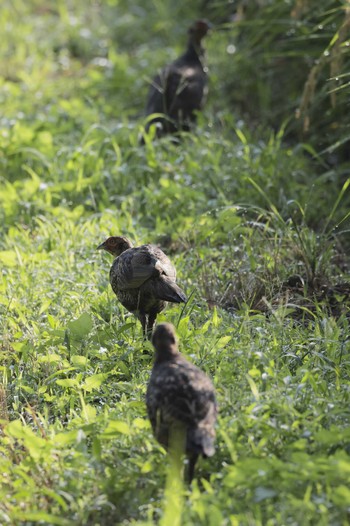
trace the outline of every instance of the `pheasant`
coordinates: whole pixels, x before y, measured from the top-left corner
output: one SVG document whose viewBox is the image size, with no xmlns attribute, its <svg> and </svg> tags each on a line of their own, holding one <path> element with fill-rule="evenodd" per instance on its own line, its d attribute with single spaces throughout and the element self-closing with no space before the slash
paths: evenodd
<svg viewBox="0 0 350 526">
<path fill-rule="evenodd" d="M 193 480 L 195 465 L 199 455 L 209 457 L 214 454 L 215 426 L 217 414 L 217 407 L 214 388 L 210 379 L 198 368 L 189 362 L 179 351 L 174 326 L 168 323 L 162 323 L 157 326 L 152 337 L 152 342 L 155 348 L 155 360 L 147 390 L 146 399 L 147 410 L 155 437 L 167 449 L 171 450 L 172 435 L 182 429 L 183 445 L 182 451 L 186 452 L 189 460 L 188 469 L 188 482 Z"/>
<path fill-rule="evenodd" d="M 113 290 L 124 307 L 135 315 L 141 321 L 144 337 L 150 339 L 157 314 L 165 308 L 167 302 L 179 303 L 187 301 L 186 295 L 176 283 L 176 271 L 170 260 L 157 246 L 146 244 L 139 247 L 134 247 L 128 238 L 120 236 L 111 236 L 96 248 L 103 249 L 116 257 L 110 270 L 110 282 Z"/>
<path fill-rule="evenodd" d="M 174 133 L 181 130 L 189 131 L 192 123 L 196 120 L 196 111 L 202 109 L 207 89 L 207 68 L 203 66 L 204 52 L 201 43 L 211 26 L 206 20 L 197 20 L 188 30 L 189 37 L 187 48 L 184 54 L 163 69 L 159 74 L 155 76 L 150 87 L 146 109 L 146 115 L 160 113 L 165 115 L 155 117 L 148 122 L 145 128 L 147 133 L 152 123 L 157 123 L 156 133 L 159 137 L 167 133 Z"/>
</svg>

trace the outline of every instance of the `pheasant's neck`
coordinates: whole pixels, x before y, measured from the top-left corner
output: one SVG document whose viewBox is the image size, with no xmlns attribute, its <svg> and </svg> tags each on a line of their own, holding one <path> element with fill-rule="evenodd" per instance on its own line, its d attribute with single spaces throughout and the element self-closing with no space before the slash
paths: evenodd
<svg viewBox="0 0 350 526">
<path fill-rule="evenodd" d="M 204 55 L 204 50 L 201 46 L 200 42 L 194 41 L 195 40 L 190 40 L 188 44 L 187 53 L 190 57 L 195 58 L 195 57 L 199 59 L 200 60 Z"/>
<path fill-rule="evenodd" d="M 126 242 L 126 239 L 121 247 L 119 247 L 118 251 L 114 252 L 111 252 L 115 258 L 119 257 L 121 254 L 130 248 L 134 248 L 133 247 L 132 243 L 128 240 Z"/>
<path fill-rule="evenodd" d="M 155 357 L 155 364 L 159 364 L 167 361 L 171 361 L 175 359 L 180 353 L 176 345 L 172 346 L 167 346 L 163 348 L 158 348 Z"/>
</svg>

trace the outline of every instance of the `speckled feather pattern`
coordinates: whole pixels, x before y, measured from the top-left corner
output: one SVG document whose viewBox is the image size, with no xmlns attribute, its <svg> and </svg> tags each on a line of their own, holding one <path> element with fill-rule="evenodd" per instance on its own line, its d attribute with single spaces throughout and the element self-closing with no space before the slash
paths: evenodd
<svg viewBox="0 0 350 526">
<path fill-rule="evenodd" d="M 111 284 L 115 286 L 118 291 L 128 289 L 139 288 L 148 279 L 159 276 L 163 274 L 176 281 L 176 271 L 169 259 L 159 248 L 153 245 L 148 244 L 134 248 L 130 248 L 122 253 L 119 257 L 116 258 L 111 268 L 110 275 Z"/>
<path fill-rule="evenodd" d="M 141 312 L 147 314 L 151 311 L 157 313 L 164 309 L 167 301 L 179 302 L 185 300 L 185 296 L 175 283 L 176 279 L 176 271 L 174 267 L 167 256 L 156 246 L 147 244 L 139 247 L 131 248 L 127 249 L 114 260 L 110 272 L 110 282 L 113 290 L 125 308 L 137 315 Z M 184 299 L 179 298 L 179 290 Z"/>
<path fill-rule="evenodd" d="M 164 446 L 168 447 L 169 433 L 172 425 L 183 424 L 186 429 L 186 452 L 210 456 L 214 453 L 215 425 L 217 410 L 214 388 L 210 379 L 198 368 L 189 362 L 178 351 L 171 359 L 155 363 L 148 386 L 146 400 L 148 413 L 154 433 L 158 441 Z"/>
</svg>

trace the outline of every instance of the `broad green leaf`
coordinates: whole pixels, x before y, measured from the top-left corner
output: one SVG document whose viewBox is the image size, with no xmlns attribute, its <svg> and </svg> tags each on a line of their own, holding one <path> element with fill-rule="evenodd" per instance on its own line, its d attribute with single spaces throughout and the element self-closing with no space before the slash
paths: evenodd
<svg viewBox="0 0 350 526">
<path fill-rule="evenodd" d="M 71 388 L 79 386 L 79 381 L 78 383 L 77 379 L 71 378 L 73 379 L 60 379 L 56 380 L 57 385 L 58 385 L 62 387 Z"/>
<path fill-rule="evenodd" d="M 150 473 L 148 472 L 152 471 L 153 466 L 151 462 L 150 461 L 146 461 L 142 466 L 141 469 L 141 473 Z"/>
<path fill-rule="evenodd" d="M 347 486 L 343 485 L 339 485 L 339 486 L 332 490 L 331 499 L 337 506 L 344 506 L 348 507 L 350 502 L 350 488 Z"/>
<path fill-rule="evenodd" d="M 0 264 L 4 266 L 12 267 L 16 267 L 18 264 L 18 257 L 16 252 L 11 250 L 2 250 L 4 251 L 0 251 Z"/>
<path fill-rule="evenodd" d="M 72 355 L 71 362 L 72 364 L 77 367 L 85 368 L 89 361 L 87 357 L 80 355 L 74 355 L 73 357 Z"/>
<path fill-rule="evenodd" d="M 57 444 L 61 446 L 65 446 L 76 443 L 77 441 L 78 430 L 75 430 L 77 429 L 69 431 L 55 434 L 53 438 L 53 441 Z"/>
<path fill-rule="evenodd" d="M 56 354 L 52 353 L 54 354 L 50 354 L 42 356 L 39 357 L 38 360 L 39 363 L 56 363 L 62 361 L 62 357 L 60 355 Z"/>
<path fill-rule="evenodd" d="M 248 382 L 250 387 L 253 394 L 257 401 L 260 397 L 258 388 L 256 384 L 252 378 L 247 373 L 246 378 Z"/>
<path fill-rule="evenodd" d="M 133 420 L 133 426 L 137 429 L 142 429 L 149 428 L 150 426 L 148 419 L 144 418 L 145 419 L 141 418 L 138 417 Z"/>
<path fill-rule="evenodd" d="M 108 374 L 100 373 L 91 376 L 87 378 L 83 384 L 80 386 L 86 391 L 90 392 L 95 389 L 98 389 L 104 381 L 108 378 Z"/>
<path fill-rule="evenodd" d="M 92 317 L 86 312 L 80 315 L 80 317 L 75 320 L 68 323 L 67 326 L 73 337 L 79 340 L 87 336 L 91 331 L 93 327 Z"/>
<path fill-rule="evenodd" d="M 217 350 L 218 349 L 221 349 L 225 347 L 231 341 L 232 337 L 230 336 L 223 336 L 219 338 L 215 346 Z"/>
<path fill-rule="evenodd" d="M 270 488 L 262 487 L 258 487 L 255 489 L 254 496 L 254 501 L 256 502 L 260 502 L 264 500 L 274 498 L 277 494 L 277 493 L 274 489 Z"/>
<path fill-rule="evenodd" d="M 113 438 L 119 435 L 120 434 L 130 434 L 130 429 L 127 423 L 122 421 L 118 421 L 114 420 L 115 421 L 110 421 L 107 427 L 103 432 L 101 436 L 104 438 Z"/>
</svg>

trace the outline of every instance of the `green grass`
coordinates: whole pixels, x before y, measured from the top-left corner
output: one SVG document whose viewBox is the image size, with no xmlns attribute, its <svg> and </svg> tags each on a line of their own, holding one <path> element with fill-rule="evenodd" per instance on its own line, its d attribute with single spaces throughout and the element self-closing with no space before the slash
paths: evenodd
<svg viewBox="0 0 350 526">
<path fill-rule="evenodd" d="M 0 523 L 6 525 L 149 525 L 166 521 L 176 508 L 182 510 L 182 525 L 346 525 L 350 519 L 350 419 L 349 262 L 349 185 L 344 164 L 330 167 L 313 145 L 284 139 L 290 108 L 278 107 L 283 117 L 274 131 L 263 118 L 258 126 L 230 106 L 222 64 L 228 69 L 235 58 L 225 52 L 232 35 L 222 25 L 207 43 L 212 92 L 196 133 L 184 136 L 179 145 L 168 138 L 139 147 L 147 82 L 157 68 L 180 51 L 187 24 L 201 12 L 200 1 L 174 7 L 173 2 L 152 1 L 146 17 L 143 2 L 48 2 L 15 0 L 2 6 L 0 54 L 0 233 L 0 378 Z M 109 234 L 125 234 L 136 243 L 157 242 L 177 266 L 179 284 L 191 299 L 185 306 L 171 306 L 158 317 L 176 324 L 182 351 L 213 378 L 220 408 L 217 430 L 217 451 L 213 458 L 200 461 L 193 486 L 171 494 L 172 482 L 165 451 L 154 440 L 145 410 L 145 392 L 152 364 L 152 346 L 143 343 L 140 324 L 118 303 L 107 281 L 111 258 L 94 250 Z M 299 285 L 291 284 L 296 275 Z"/>
</svg>

